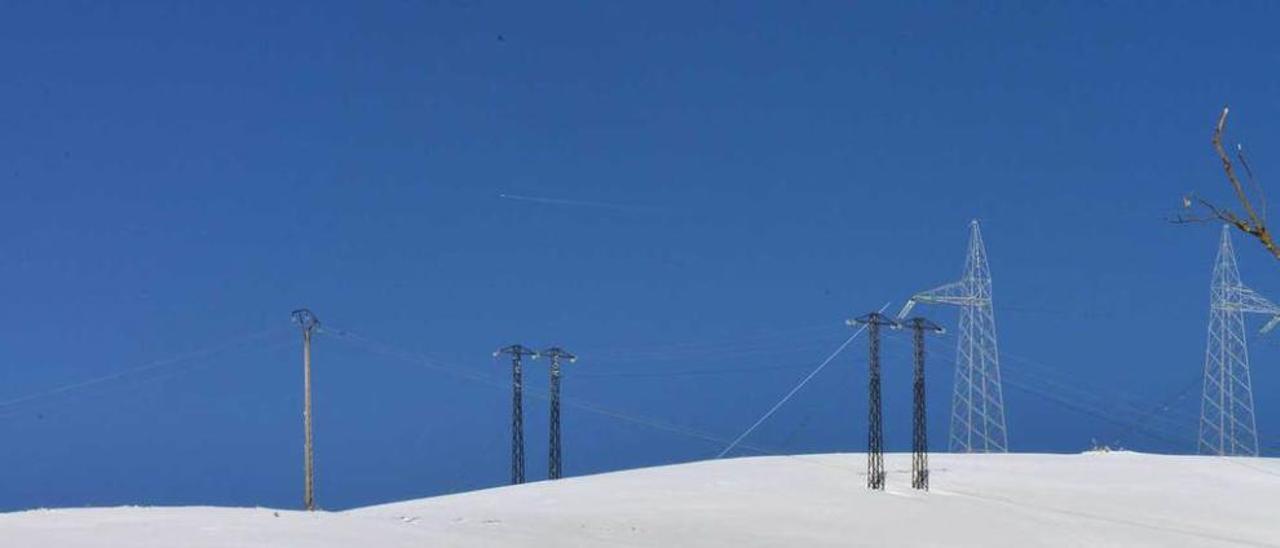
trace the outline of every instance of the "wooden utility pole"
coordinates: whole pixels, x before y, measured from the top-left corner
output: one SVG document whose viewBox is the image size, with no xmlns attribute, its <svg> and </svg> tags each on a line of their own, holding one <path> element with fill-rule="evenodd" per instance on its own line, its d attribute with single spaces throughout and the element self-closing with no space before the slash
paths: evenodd
<svg viewBox="0 0 1280 548">
<path fill-rule="evenodd" d="M 302 329 L 303 339 L 304 391 L 304 433 L 305 437 L 304 448 L 304 491 L 303 504 L 306 511 L 315 511 L 314 484 L 314 453 L 312 427 L 311 370 L 311 343 L 313 331 L 319 326 L 319 322 L 315 315 L 308 309 L 299 309 L 292 312 L 292 321 Z"/>
</svg>

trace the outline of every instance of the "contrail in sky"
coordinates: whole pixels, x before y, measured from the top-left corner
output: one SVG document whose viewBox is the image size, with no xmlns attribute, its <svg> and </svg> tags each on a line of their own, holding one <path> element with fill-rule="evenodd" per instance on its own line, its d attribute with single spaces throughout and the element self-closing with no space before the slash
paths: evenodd
<svg viewBox="0 0 1280 548">
<path fill-rule="evenodd" d="M 651 211 L 650 208 L 635 206 L 602 202 L 554 198 L 509 194 L 503 193 L 498 195 L 499 198 L 509 200 L 543 204 L 576 207 L 585 207 L 611 209 L 623 211 Z"/>
</svg>

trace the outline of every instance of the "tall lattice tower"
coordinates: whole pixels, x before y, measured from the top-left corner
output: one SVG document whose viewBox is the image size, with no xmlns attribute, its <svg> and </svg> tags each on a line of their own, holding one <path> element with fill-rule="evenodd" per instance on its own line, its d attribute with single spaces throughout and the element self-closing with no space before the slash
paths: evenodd
<svg viewBox="0 0 1280 548">
<path fill-rule="evenodd" d="M 540 353 L 541 356 L 548 356 L 550 360 L 550 389 L 549 456 L 548 460 L 549 468 L 548 478 L 553 480 L 562 478 L 561 416 L 561 359 L 566 359 L 571 363 L 576 362 L 577 357 L 571 353 L 559 347 L 552 347 Z"/>
<path fill-rule="evenodd" d="M 494 352 L 495 357 L 504 354 L 510 355 L 512 362 L 512 384 L 513 388 L 511 433 L 512 437 L 511 454 L 511 484 L 522 484 L 525 480 L 525 454 L 524 449 L 522 360 L 526 357 L 537 358 L 538 352 L 518 344 L 514 344 L 500 349 Z"/>
<path fill-rule="evenodd" d="M 927 319 L 917 317 L 907 321 L 906 325 L 912 329 L 913 339 L 913 402 L 912 487 L 916 489 L 928 490 L 929 486 L 926 391 L 925 386 L 925 330 L 937 333 L 944 333 L 943 329 Z"/>
<path fill-rule="evenodd" d="M 1216 455 L 1258 455 L 1258 449 L 1244 314 L 1251 313 L 1272 315 L 1272 319 L 1261 329 L 1264 333 L 1280 322 L 1280 306 L 1276 305 L 1242 284 L 1230 238 L 1230 227 L 1224 225 L 1211 283 L 1211 297 L 1198 444 L 1198 453 Z"/>
<path fill-rule="evenodd" d="M 954 389 L 950 424 L 949 451 L 969 453 L 1007 452 L 1007 436 L 992 298 L 992 281 L 978 220 L 973 220 L 971 226 L 964 274 L 961 280 L 913 295 L 897 318 L 904 318 L 916 303 L 960 306 Z"/>
<path fill-rule="evenodd" d="M 868 390 L 868 430 L 867 473 L 868 488 L 882 491 L 885 487 L 885 476 L 883 454 L 882 386 L 880 360 L 880 328 L 884 325 L 895 329 L 898 325 L 895 321 L 877 312 L 873 312 L 846 322 L 848 324 L 865 324 L 867 328 L 869 345 L 868 365 L 869 369 Z"/>
</svg>

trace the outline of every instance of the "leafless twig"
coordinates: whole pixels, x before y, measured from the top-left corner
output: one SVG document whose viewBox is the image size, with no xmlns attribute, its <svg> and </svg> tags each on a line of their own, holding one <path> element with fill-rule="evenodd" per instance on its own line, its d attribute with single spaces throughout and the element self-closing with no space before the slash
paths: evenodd
<svg viewBox="0 0 1280 548">
<path fill-rule="evenodd" d="M 1238 143 L 1236 147 L 1236 157 L 1240 164 L 1244 169 L 1246 175 L 1253 190 L 1258 197 L 1262 212 L 1261 216 L 1264 224 L 1268 221 L 1268 214 L 1267 210 L 1268 204 L 1265 193 L 1261 185 L 1257 181 L 1251 168 L 1247 160 L 1244 149 L 1242 144 Z"/>
<path fill-rule="evenodd" d="M 1232 225 L 1241 231 L 1254 237 L 1276 258 L 1280 260 L 1280 249 L 1266 225 L 1265 203 L 1261 217 L 1257 212 L 1248 194 L 1236 174 L 1234 165 L 1222 143 L 1229 108 L 1224 107 L 1213 132 L 1212 145 L 1222 164 L 1223 170 L 1240 206 L 1246 214 L 1241 216 L 1228 209 L 1218 207 L 1206 200 L 1197 196 L 1184 197 L 1184 209 L 1190 209 L 1194 203 L 1204 210 L 1203 214 L 1180 215 L 1172 221 L 1178 223 L 1206 222 L 1216 220 Z M 1242 147 L 1238 147 L 1238 158 L 1260 199 L 1264 199 L 1260 185 L 1254 180 L 1252 171 L 1244 157 Z"/>
</svg>

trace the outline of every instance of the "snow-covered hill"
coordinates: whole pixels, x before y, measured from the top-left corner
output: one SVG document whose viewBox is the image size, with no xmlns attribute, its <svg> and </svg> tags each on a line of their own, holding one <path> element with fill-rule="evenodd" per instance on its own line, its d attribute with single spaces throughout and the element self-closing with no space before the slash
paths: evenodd
<svg viewBox="0 0 1280 548">
<path fill-rule="evenodd" d="M 1280 460 L 1158 456 L 1119 452 L 1075 455 L 933 455 L 932 492 L 922 493 L 909 490 L 909 455 L 888 455 L 889 489 L 871 493 L 864 488 L 863 454 L 747 458 L 694 463 L 527 484 L 332 513 L 196 507 L 45 510 L 0 514 L 0 539 L 4 546 L 111 547 L 222 547 L 631 546 L 1280 546 Z"/>
</svg>

